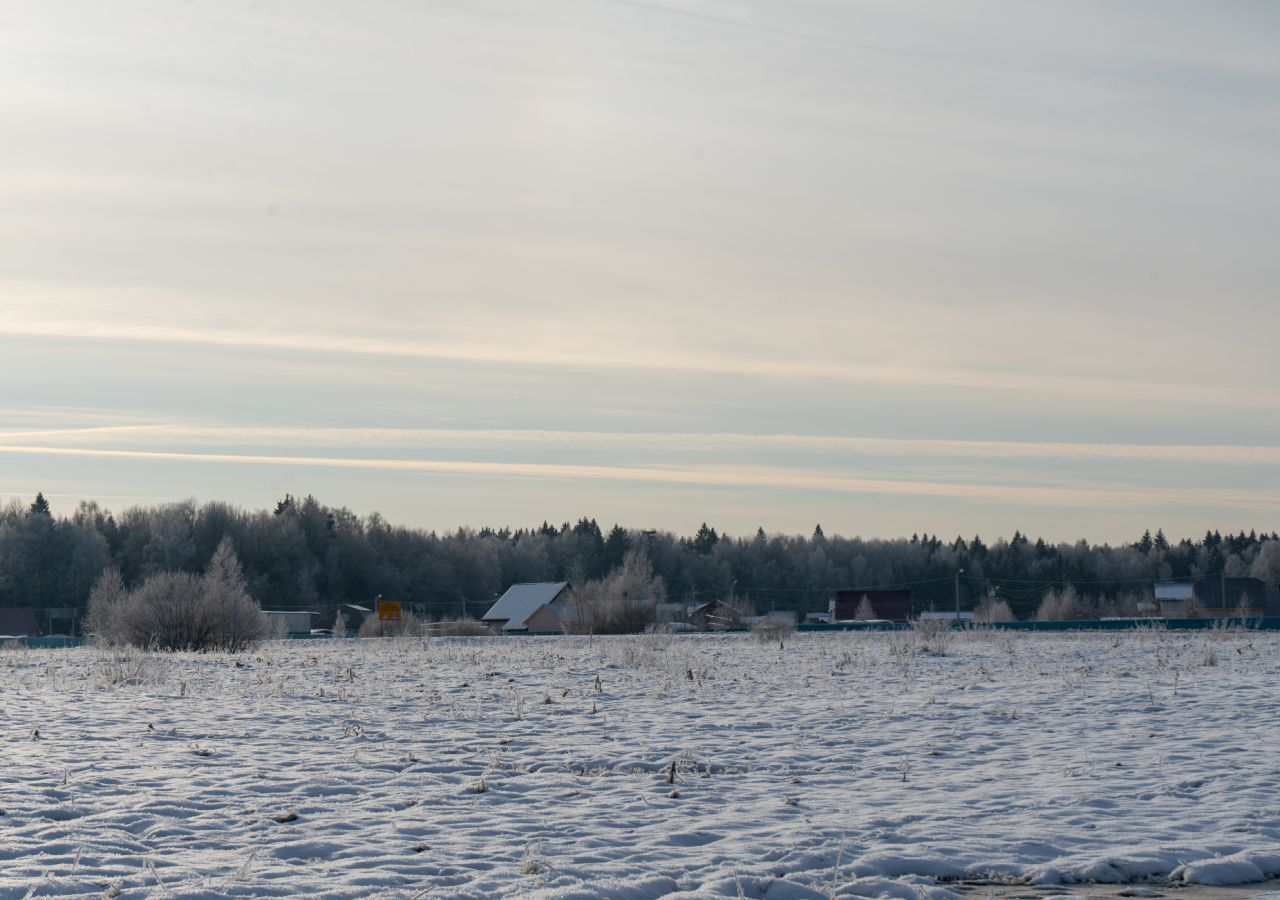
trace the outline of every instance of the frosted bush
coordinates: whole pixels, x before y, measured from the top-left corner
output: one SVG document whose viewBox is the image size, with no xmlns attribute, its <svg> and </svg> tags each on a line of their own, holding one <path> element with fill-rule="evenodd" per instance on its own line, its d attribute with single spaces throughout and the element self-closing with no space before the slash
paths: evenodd
<svg viewBox="0 0 1280 900">
<path fill-rule="evenodd" d="M 267 630 L 267 622 L 258 603 L 248 594 L 239 563 L 229 540 L 223 539 L 203 576 L 182 572 L 165 572 L 150 576 L 136 590 L 127 591 L 118 571 L 111 569 L 102 575 L 91 593 L 85 628 L 96 642 L 109 646 L 129 646 L 167 650 L 210 650 L 239 651 L 262 639 Z"/>
<path fill-rule="evenodd" d="M 795 633 L 796 627 L 794 621 L 787 619 L 766 617 L 753 624 L 751 628 L 752 637 L 759 643 L 770 643 L 781 640 Z"/>
</svg>

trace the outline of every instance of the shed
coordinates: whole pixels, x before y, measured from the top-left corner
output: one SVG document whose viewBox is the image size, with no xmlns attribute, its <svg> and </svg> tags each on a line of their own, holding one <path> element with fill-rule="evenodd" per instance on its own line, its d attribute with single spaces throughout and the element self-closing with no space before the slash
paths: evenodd
<svg viewBox="0 0 1280 900">
<path fill-rule="evenodd" d="M 526 631 L 528 619 L 543 606 L 553 607 L 552 611 L 558 618 L 561 611 L 568 606 L 572 596 L 572 588 L 568 582 L 548 583 L 522 583 L 511 585 L 482 618 L 483 622 L 499 627 L 503 631 Z"/>
<path fill-rule="evenodd" d="M 1154 595 L 1159 608 L 1159 614 L 1166 618 L 1182 618 L 1187 616 L 1189 604 L 1194 595 L 1193 585 L 1185 582 L 1156 582 L 1154 586 Z"/>
<path fill-rule="evenodd" d="M 913 595 L 910 589 L 854 588 L 836 591 L 829 602 L 829 611 L 832 621 L 857 621 L 858 612 L 864 600 L 870 604 L 873 619 L 906 622 L 911 618 L 913 607 Z"/>
<path fill-rule="evenodd" d="M 28 607 L 0 607 L 0 637 L 37 637 L 42 635 L 34 610 Z"/>
</svg>

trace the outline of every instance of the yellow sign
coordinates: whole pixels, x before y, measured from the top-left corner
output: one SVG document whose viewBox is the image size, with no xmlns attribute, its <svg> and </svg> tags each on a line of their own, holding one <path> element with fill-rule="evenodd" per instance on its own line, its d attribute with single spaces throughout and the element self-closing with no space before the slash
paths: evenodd
<svg viewBox="0 0 1280 900">
<path fill-rule="evenodd" d="M 380 601 L 377 605 L 378 618 L 382 621 L 401 621 L 401 605 L 397 602 L 386 602 Z"/>
</svg>

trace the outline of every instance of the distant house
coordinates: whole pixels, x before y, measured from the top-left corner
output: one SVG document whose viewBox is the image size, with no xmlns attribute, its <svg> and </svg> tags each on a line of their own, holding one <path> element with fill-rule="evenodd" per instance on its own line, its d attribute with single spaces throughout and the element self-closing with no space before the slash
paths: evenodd
<svg viewBox="0 0 1280 900">
<path fill-rule="evenodd" d="M 913 595 L 910 589 L 869 589 L 856 588 L 836 591 L 829 601 L 829 614 L 832 622 L 855 621 L 859 618 L 858 614 L 865 600 L 869 605 L 872 619 L 906 622 L 911 619 L 913 608 Z"/>
<path fill-rule="evenodd" d="M 529 626 L 529 619 L 543 607 L 549 608 L 532 623 L 540 630 L 546 625 L 550 631 L 563 631 L 563 621 L 568 612 L 573 596 L 571 585 L 567 582 L 549 583 L 523 583 L 511 585 L 484 615 L 482 621 L 503 631 L 534 631 Z"/>
<path fill-rule="evenodd" d="M 1183 582 L 1156 582 L 1154 586 L 1154 593 L 1160 616 L 1164 618 L 1185 618 L 1188 614 L 1194 595 L 1194 589 L 1192 584 Z"/>
<path fill-rule="evenodd" d="M 1210 576 L 1197 579 L 1194 585 L 1194 597 L 1201 616 L 1211 618 L 1219 618 L 1244 615 L 1254 617 L 1267 615 L 1269 594 L 1267 585 L 1259 579 L 1246 577 L 1228 578 Z"/>
<path fill-rule="evenodd" d="M 27 607 L 0 607 L 0 637 L 37 637 L 42 635 L 34 610 Z"/>
<path fill-rule="evenodd" d="M 269 621 L 269 635 L 282 637 L 293 635 L 310 635 L 313 621 L 318 614 L 314 612 L 295 610 L 263 610 Z"/>
<path fill-rule="evenodd" d="M 831 621 L 829 612 L 810 612 L 805 614 L 804 620 L 804 624 L 827 624 Z"/>
<path fill-rule="evenodd" d="M 360 628 L 366 618 L 373 614 L 372 608 L 354 604 L 341 604 L 328 610 L 319 616 L 313 624 L 314 628 L 332 631 L 336 625 L 338 616 L 341 615 L 348 632 L 355 632 Z"/>
<path fill-rule="evenodd" d="M 698 628 L 721 628 L 736 627 L 743 624 L 745 617 L 742 610 L 723 600 L 720 599 L 691 604 L 686 607 L 686 616 L 688 622 Z"/>
</svg>

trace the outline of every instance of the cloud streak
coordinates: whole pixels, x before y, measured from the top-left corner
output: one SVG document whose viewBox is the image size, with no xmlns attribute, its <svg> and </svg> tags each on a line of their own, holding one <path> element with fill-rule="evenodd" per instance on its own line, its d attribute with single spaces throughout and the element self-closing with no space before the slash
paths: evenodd
<svg viewBox="0 0 1280 900">
<path fill-rule="evenodd" d="M 63 320 L 12 316 L 0 322 L 0 336 L 180 345 L 303 354 L 393 358 L 431 362 L 585 371 L 671 372 L 756 379 L 806 380 L 816 384 L 843 383 L 975 390 L 1086 399 L 1106 398 L 1154 402 L 1176 397 L 1180 403 L 1249 408 L 1280 409 L 1280 394 L 1248 386 L 1217 387 L 1209 385 L 1031 372 L 1005 372 L 960 368 L 939 368 L 807 358 L 767 358 L 646 346 L 641 354 L 620 346 L 588 351 L 579 346 L 564 345 L 465 341 L 431 342 L 352 334 L 263 333 L 252 330 L 172 325 L 139 325 L 83 319 Z"/>
<path fill-rule="evenodd" d="M 610 450 L 636 448 L 688 451 L 722 449 L 835 453 L 934 459 L 1082 460 L 1185 463 L 1198 464 L 1280 465 L 1280 447 L 1252 445 L 1005 441 L 896 438 L 803 434 L 593 431 L 530 429 L 458 429 L 318 427 L 276 427 L 164 424 L 150 424 L 0 431 L 0 441 L 21 442 L 56 440 L 78 445 L 160 443 L 249 446 L 310 446 L 380 448 L 444 447 L 466 449 L 509 449 L 525 447 Z"/>
<path fill-rule="evenodd" d="M 777 467 L 613 466 L 512 462 L 488 462 L 429 459 L 400 459 L 102 449 L 0 444 L 0 454 L 91 458 L 161 462 L 258 466 L 310 467 L 499 478 L 620 482 L 718 488 L 761 488 L 957 499 L 1024 505 L 1112 508 L 1135 505 L 1174 506 L 1188 504 L 1266 510 L 1280 503 L 1280 493 L 1205 489 L 1163 489 L 1128 486 L 1098 488 L 900 480 L 850 477 L 836 473 Z"/>
</svg>

